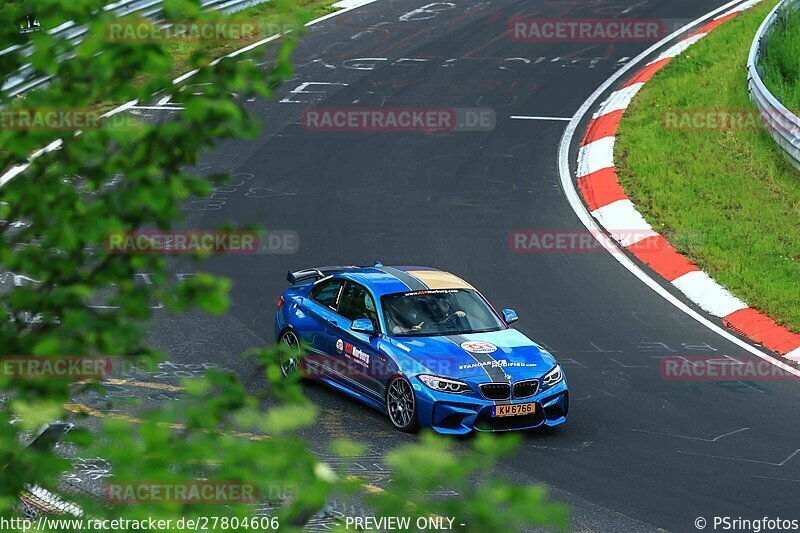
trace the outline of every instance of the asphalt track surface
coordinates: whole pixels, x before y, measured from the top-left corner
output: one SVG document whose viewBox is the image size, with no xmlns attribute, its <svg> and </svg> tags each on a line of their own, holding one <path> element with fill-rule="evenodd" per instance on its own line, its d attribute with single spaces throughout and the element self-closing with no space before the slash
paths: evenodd
<svg viewBox="0 0 800 533">
<path fill-rule="evenodd" d="M 667 356 L 753 357 L 696 322 L 645 286 L 605 252 L 519 254 L 509 250 L 508 235 L 515 230 L 561 231 L 584 230 L 560 187 L 557 153 L 565 121 L 511 120 L 516 115 L 571 118 L 588 96 L 621 66 L 653 43 L 519 43 L 506 36 L 507 22 L 513 17 L 694 19 L 723 4 L 719 1 L 673 0 L 531 0 L 436 3 L 435 12 L 415 12 L 430 0 L 381 0 L 313 26 L 295 53 L 296 74 L 272 101 L 248 101 L 245 106 L 262 118 L 263 132 L 257 141 L 225 143 L 204 158 L 203 171 L 234 173 L 233 181 L 208 198 L 194 199 L 186 205 L 187 226 L 210 230 L 230 221 L 298 232 L 301 249 L 290 255 L 236 255 L 213 258 L 203 268 L 233 280 L 231 312 L 220 318 L 195 313 L 177 318 L 157 310 L 152 341 L 171 355 L 159 374 L 136 376 L 145 381 L 171 383 L 211 365 L 234 370 L 253 391 L 265 385 L 258 370 L 238 356 L 246 349 L 272 343 L 275 300 L 285 287 L 286 270 L 329 264 L 421 264 L 452 271 L 476 285 L 498 308 L 516 308 L 521 318 L 517 329 L 546 345 L 564 365 L 572 393 L 571 418 L 561 430 L 527 433 L 517 453 L 500 466 L 500 473 L 518 482 L 543 482 L 552 488 L 554 498 L 574 505 L 573 529 L 581 531 L 694 531 L 695 517 L 800 518 L 796 492 L 800 478 L 800 384 L 795 381 L 676 381 L 661 378 L 659 361 Z M 301 112 L 313 107 L 353 107 L 488 107 L 497 114 L 496 128 L 481 132 L 316 132 L 300 126 Z M 356 465 L 361 476 L 380 486 L 392 481 L 378 460 L 382 452 L 417 438 L 394 431 L 385 416 L 324 387 L 308 383 L 306 393 L 321 409 L 320 425 L 308 436 L 321 454 L 332 438 L 348 436 L 369 444 L 370 452 Z M 167 390 L 119 387 L 109 396 L 146 395 L 145 408 L 180 396 Z M 159 121 L 179 111 L 133 110 Z M 194 266 L 177 264 L 175 274 L 195 272 Z M 86 399 L 99 409 L 103 398 Z"/>
</svg>

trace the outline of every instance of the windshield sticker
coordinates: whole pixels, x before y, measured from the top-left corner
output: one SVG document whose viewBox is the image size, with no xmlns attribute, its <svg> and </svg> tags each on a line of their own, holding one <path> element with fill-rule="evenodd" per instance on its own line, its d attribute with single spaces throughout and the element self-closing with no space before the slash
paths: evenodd
<svg viewBox="0 0 800 533">
<path fill-rule="evenodd" d="M 404 297 L 408 297 L 421 295 L 434 294 L 448 294 L 457 293 L 461 291 L 457 289 L 438 289 L 436 290 L 423 290 L 405 293 L 403 295 Z"/>
<path fill-rule="evenodd" d="M 492 353 L 498 350 L 497 346 L 493 344 L 488 342 L 476 341 L 468 341 L 461 344 L 461 348 L 467 351 L 472 353 L 485 354 Z"/>
</svg>

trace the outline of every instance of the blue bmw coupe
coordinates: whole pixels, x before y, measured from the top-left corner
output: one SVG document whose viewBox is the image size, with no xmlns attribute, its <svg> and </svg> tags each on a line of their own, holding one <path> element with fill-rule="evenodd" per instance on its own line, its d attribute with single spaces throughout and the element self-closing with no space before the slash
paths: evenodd
<svg viewBox="0 0 800 533">
<path fill-rule="evenodd" d="M 304 377 L 318 380 L 385 413 L 396 428 L 410 433 L 424 426 L 444 434 L 464 435 L 473 431 L 497 431 L 520 430 L 564 424 L 568 416 L 569 396 L 563 370 L 550 353 L 509 325 L 517 320 L 516 312 L 508 309 L 499 314 L 474 287 L 453 274 L 427 267 L 387 267 L 377 263 L 371 267 L 342 266 L 316 268 L 288 273 L 289 287 L 278 300 L 275 326 L 276 340 L 284 346 L 281 368 L 284 373 L 301 372 Z"/>
</svg>

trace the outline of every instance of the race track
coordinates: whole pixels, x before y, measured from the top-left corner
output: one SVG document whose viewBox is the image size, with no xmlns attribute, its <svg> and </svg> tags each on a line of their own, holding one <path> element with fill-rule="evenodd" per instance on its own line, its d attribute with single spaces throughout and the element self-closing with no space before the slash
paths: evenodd
<svg viewBox="0 0 800 533">
<path fill-rule="evenodd" d="M 286 285 L 286 270 L 330 264 L 421 264 L 452 271 L 474 284 L 499 308 L 516 308 L 521 318 L 517 329 L 546 345 L 565 366 L 572 393 L 571 419 L 561 430 L 526 434 L 516 455 L 501 466 L 501 473 L 520 482 L 543 482 L 553 488 L 554 497 L 574 505 L 576 531 L 692 531 L 697 516 L 772 517 L 798 511 L 796 491 L 800 482 L 800 384 L 795 381 L 717 382 L 664 380 L 659 371 L 664 356 L 753 357 L 678 310 L 632 275 L 607 253 L 514 253 L 509 247 L 509 233 L 519 230 L 560 231 L 585 230 L 566 199 L 560 183 L 557 154 L 565 126 L 591 93 L 619 68 L 653 43 L 514 42 L 506 34 L 510 18 L 632 18 L 692 20 L 724 3 L 719 0 L 504 0 L 480 1 L 380 0 L 313 26 L 295 53 L 296 76 L 281 88 L 275 100 L 245 103 L 263 122 L 262 136 L 254 142 L 227 142 L 204 159 L 204 172 L 231 171 L 235 178 L 208 198 L 191 200 L 186 207 L 187 226 L 210 230 L 230 221 L 298 232 L 300 251 L 284 255 L 221 256 L 209 261 L 204 268 L 233 280 L 231 311 L 221 318 L 193 314 L 178 318 L 157 310 L 152 342 L 169 353 L 172 374 L 204 364 L 234 369 L 252 390 L 265 385 L 257 370 L 238 356 L 245 349 L 272 343 L 275 300 Z M 398 108 L 487 108 L 495 112 L 496 124 L 492 131 L 410 132 L 319 132 L 300 127 L 300 115 L 309 108 L 346 108 L 350 106 Z M 347 435 L 369 444 L 374 455 L 416 438 L 393 431 L 386 417 L 321 386 L 309 384 L 305 391 L 322 409 L 319 427 L 310 436 L 321 451 L 330 439 Z M 363 474 L 379 485 L 392 482 L 374 458 L 366 457 Z M 141 110 L 157 120 L 180 111 Z M 544 116 L 562 120 L 515 120 L 511 116 Z M 175 273 L 193 272 L 189 265 Z"/>
</svg>

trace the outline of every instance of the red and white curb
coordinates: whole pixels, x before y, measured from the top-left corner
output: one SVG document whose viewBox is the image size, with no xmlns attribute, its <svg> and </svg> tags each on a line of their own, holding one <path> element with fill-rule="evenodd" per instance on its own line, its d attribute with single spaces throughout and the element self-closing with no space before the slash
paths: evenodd
<svg viewBox="0 0 800 533">
<path fill-rule="evenodd" d="M 790 360 L 800 361 L 800 336 L 775 323 L 772 319 L 749 307 L 683 256 L 646 222 L 619 184 L 614 161 L 615 136 L 624 113 L 638 92 L 658 71 L 688 48 L 726 21 L 757 4 L 761 0 L 749 0 L 716 17 L 668 49 L 644 67 L 621 88 L 610 95 L 593 116 L 579 149 L 577 173 L 578 188 L 592 217 L 624 248 L 683 293 L 686 297 L 710 314 L 721 319 L 726 326 Z"/>
</svg>

